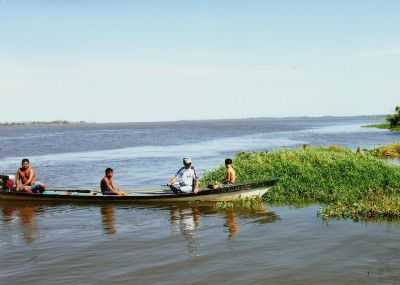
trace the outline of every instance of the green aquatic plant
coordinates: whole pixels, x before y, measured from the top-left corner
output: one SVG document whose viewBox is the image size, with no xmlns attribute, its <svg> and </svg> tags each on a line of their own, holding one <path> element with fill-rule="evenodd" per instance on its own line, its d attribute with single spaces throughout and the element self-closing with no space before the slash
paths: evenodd
<svg viewBox="0 0 400 285">
<path fill-rule="evenodd" d="M 397 191 L 393 192 L 381 189 L 378 190 L 370 190 L 364 198 L 358 201 L 349 203 L 336 202 L 321 208 L 320 213 L 321 217 L 326 218 L 332 217 L 332 216 L 340 218 L 350 218 L 354 220 L 367 219 L 379 219 L 400 220 L 400 196 Z"/>
<path fill-rule="evenodd" d="M 334 216 L 339 215 L 339 211 L 327 211 L 336 205 L 343 205 L 348 209 L 356 203 L 361 203 L 361 206 L 367 207 L 373 196 L 370 194 L 381 190 L 384 196 L 390 189 L 390 195 L 384 197 L 390 200 L 400 195 L 400 168 L 389 164 L 367 152 L 361 155 L 349 149 L 335 146 L 325 148 L 319 147 L 312 147 L 293 149 L 283 149 L 270 152 L 260 152 L 256 153 L 248 152 L 239 153 L 234 160 L 234 164 L 238 177 L 238 182 L 260 181 L 276 176 L 280 178 L 278 185 L 271 191 L 264 196 L 265 200 L 274 203 L 284 203 L 289 205 L 314 202 L 326 205 L 323 209 L 325 216 Z M 222 181 L 226 170 L 222 166 L 214 170 L 207 172 L 201 182 L 206 185 L 215 181 Z M 378 204 L 374 211 L 385 211 L 386 204 Z M 363 211 L 356 211 L 362 215 Z"/>
</svg>

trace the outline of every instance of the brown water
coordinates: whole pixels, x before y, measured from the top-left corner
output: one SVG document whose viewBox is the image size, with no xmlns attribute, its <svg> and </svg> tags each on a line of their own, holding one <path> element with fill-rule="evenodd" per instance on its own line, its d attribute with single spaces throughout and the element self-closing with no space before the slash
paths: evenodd
<svg viewBox="0 0 400 285">
<path fill-rule="evenodd" d="M 400 284 L 400 240 L 400 225 L 393 223 L 355 223 L 351 221 L 331 221 L 327 223 L 317 217 L 318 206 L 313 206 L 299 209 L 287 208 L 270 208 L 266 205 L 251 209 L 219 209 L 213 206 L 189 205 L 180 207 L 174 206 L 149 207 L 108 205 L 100 206 L 51 205 L 0 204 L 1 217 L 0 224 L 0 284 L 209 284 Z"/>
<path fill-rule="evenodd" d="M 183 207 L 161 206 L 146 207 L 136 206 L 96 206 L 5 204 L 0 202 L 0 285 L 19 284 L 39 285 L 48 284 L 303 284 L 400 284 L 400 225 L 396 223 L 355 223 L 351 221 L 331 221 L 327 223 L 317 217 L 318 206 L 301 208 L 269 207 L 254 209 L 217 210 L 211 206 L 188 206 Z M 222 163 L 225 157 L 245 150 L 268 150 L 280 147 L 294 147 L 302 144 L 325 145 L 336 144 L 353 148 L 367 147 L 399 141 L 399 134 L 383 130 L 359 127 L 365 124 L 376 123 L 376 118 L 363 117 L 337 118 L 323 118 L 262 119 L 163 123 L 86 125 L 81 126 L 0 128 L 0 173 L 15 173 L 22 157 L 29 157 L 38 173 L 39 179 L 50 187 L 96 187 L 106 167 L 114 167 L 116 183 L 123 186 L 158 188 L 179 168 L 182 156 L 192 156 L 199 174 Z"/>
</svg>

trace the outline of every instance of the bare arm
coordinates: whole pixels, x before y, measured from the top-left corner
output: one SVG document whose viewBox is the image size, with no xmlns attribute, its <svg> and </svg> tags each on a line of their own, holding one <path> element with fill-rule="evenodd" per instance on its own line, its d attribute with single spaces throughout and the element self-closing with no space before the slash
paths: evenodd
<svg viewBox="0 0 400 285">
<path fill-rule="evenodd" d="M 15 177 L 16 191 L 19 191 L 20 185 L 20 177 L 19 172 L 18 170 Z"/>
<path fill-rule="evenodd" d="M 230 179 L 230 172 L 231 171 L 227 170 L 225 178 L 225 182 L 224 180 L 225 183 L 229 183 Z"/>
<path fill-rule="evenodd" d="M 230 180 L 233 185 L 236 181 L 236 173 L 233 169 L 231 172 L 231 175 Z"/>
<path fill-rule="evenodd" d="M 175 176 L 171 178 L 168 183 L 170 185 L 174 185 L 176 182 L 176 176 Z"/>
<path fill-rule="evenodd" d="M 113 193 L 117 193 L 118 194 L 119 192 L 113 184 L 109 179 L 104 179 L 105 182 L 108 189 L 110 189 Z"/>
</svg>

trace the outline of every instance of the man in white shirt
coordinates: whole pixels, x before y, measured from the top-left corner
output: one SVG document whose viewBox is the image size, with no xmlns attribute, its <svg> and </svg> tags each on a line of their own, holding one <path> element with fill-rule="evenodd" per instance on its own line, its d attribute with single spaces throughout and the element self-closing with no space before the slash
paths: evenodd
<svg viewBox="0 0 400 285">
<path fill-rule="evenodd" d="M 198 193 L 199 189 L 199 179 L 193 166 L 192 167 L 192 162 L 190 158 L 183 158 L 183 168 L 179 169 L 175 176 L 170 179 L 169 184 L 171 189 L 175 194 L 180 193 Z"/>
</svg>

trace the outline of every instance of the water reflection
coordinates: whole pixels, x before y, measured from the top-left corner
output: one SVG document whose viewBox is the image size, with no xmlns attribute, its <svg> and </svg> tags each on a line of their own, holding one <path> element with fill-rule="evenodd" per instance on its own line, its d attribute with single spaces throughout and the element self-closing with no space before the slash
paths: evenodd
<svg viewBox="0 0 400 285">
<path fill-rule="evenodd" d="M 249 219 L 250 221 L 262 224 L 265 223 L 271 223 L 277 220 L 278 216 L 264 207 L 264 204 L 261 203 L 250 207 L 235 207 L 221 208 L 216 205 L 205 205 L 179 206 L 170 207 L 170 221 L 173 233 L 179 232 L 184 238 L 186 240 L 188 253 L 192 256 L 198 256 L 199 254 L 200 240 L 198 232 L 201 223 L 201 219 L 205 219 L 209 216 L 223 218 L 223 229 L 226 229 L 227 235 L 227 239 L 231 240 L 236 238 L 240 232 L 239 219 Z"/>
<path fill-rule="evenodd" d="M 15 219 L 16 213 L 16 208 L 14 207 L 5 206 L 1 208 L 2 216 L 3 221 L 7 223 L 10 222 Z"/>
<path fill-rule="evenodd" d="M 105 233 L 107 234 L 111 234 L 112 235 L 117 233 L 116 227 L 115 226 L 114 211 L 114 207 L 111 205 L 105 205 L 100 208 L 101 215 L 102 219 L 103 228 Z"/>
<path fill-rule="evenodd" d="M 236 216 L 234 211 L 233 210 L 229 210 L 226 215 L 225 217 L 226 221 L 225 225 L 228 229 L 229 234 L 228 237 L 230 239 L 234 239 L 237 235 L 239 233 L 239 229 L 240 229 L 236 220 Z"/>
<path fill-rule="evenodd" d="M 198 254 L 199 243 L 198 239 L 196 235 L 196 231 L 200 224 L 200 211 L 198 207 L 183 208 L 181 207 L 170 207 L 170 222 L 172 226 L 173 233 L 180 232 L 187 242 L 187 247 L 189 254 L 193 256 L 197 256 Z"/>
<path fill-rule="evenodd" d="M 5 224 L 13 225 L 12 224 L 14 220 L 18 220 L 20 229 L 23 237 L 26 243 L 31 243 L 36 239 L 38 235 L 38 231 L 36 223 L 36 218 L 37 212 L 40 212 L 40 207 L 36 206 L 4 205 L 0 205 L 1 208 L 2 218 Z"/>
<path fill-rule="evenodd" d="M 170 224 L 172 233 L 177 234 L 182 236 L 186 242 L 187 248 L 190 255 L 195 256 L 199 254 L 200 239 L 199 238 L 199 229 L 202 224 L 207 225 L 210 223 L 205 219 L 213 218 L 213 224 L 217 220 L 221 220 L 221 231 L 226 233 L 226 238 L 230 240 L 235 239 L 240 233 L 240 220 L 246 220 L 257 223 L 269 223 L 273 222 L 278 218 L 274 213 L 267 210 L 263 204 L 247 208 L 243 207 L 223 208 L 219 207 L 214 204 L 202 205 L 194 204 L 196 205 L 182 205 L 154 206 L 150 207 L 146 206 L 146 211 L 157 211 L 162 219 L 166 218 Z M 1 218 L 0 227 L 7 227 L 7 231 L 12 235 L 16 233 L 21 235 L 26 243 L 31 243 L 39 237 L 40 228 L 36 221 L 38 215 L 42 215 L 46 210 L 46 206 L 54 208 L 54 205 L 43 205 L 20 203 L 10 203 L 4 204 L 0 203 L 0 208 Z M 129 215 L 141 215 L 145 210 L 137 206 L 121 207 L 117 205 L 107 205 L 97 206 L 76 206 L 73 211 L 66 214 L 64 209 L 58 208 L 63 206 L 55 206 L 59 213 L 62 213 L 62 220 L 67 222 L 73 226 L 75 224 L 78 230 L 82 223 L 82 214 L 77 212 L 87 210 L 87 213 L 83 215 L 91 216 L 91 212 L 93 208 L 98 208 L 100 213 L 100 220 L 95 221 L 94 227 L 100 222 L 102 234 L 113 235 L 118 235 L 118 224 L 116 220 L 117 213 L 124 218 L 119 221 L 124 228 L 129 230 L 130 226 L 134 232 L 138 229 L 132 228 L 139 226 L 129 223 L 130 219 Z M 53 221 L 44 219 L 42 223 L 51 222 Z M 53 219 L 59 219 L 61 218 L 53 216 Z M 60 229 L 54 228 L 55 232 Z M 53 210 L 48 212 L 56 213 Z M 165 217 L 166 212 L 169 214 Z"/>
</svg>

